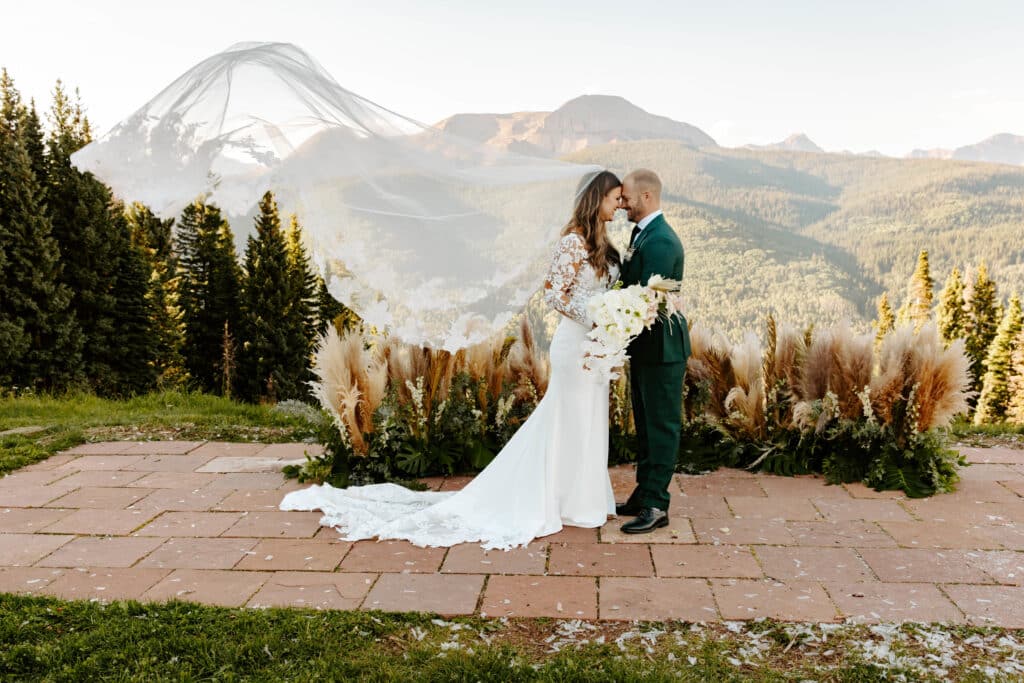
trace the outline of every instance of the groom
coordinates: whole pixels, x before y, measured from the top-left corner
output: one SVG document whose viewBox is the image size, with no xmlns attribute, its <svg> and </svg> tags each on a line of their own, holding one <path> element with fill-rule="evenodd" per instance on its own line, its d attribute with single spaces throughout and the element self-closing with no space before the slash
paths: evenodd
<svg viewBox="0 0 1024 683">
<path fill-rule="evenodd" d="M 632 405 L 638 445 L 637 462 L 637 486 L 626 502 L 616 506 L 616 514 L 636 517 L 622 526 L 622 532 L 633 534 L 647 533 L 668 525 L 669 487 L 673 476 L 679 448 L 683 383 L 690 346 L 688 326 L 683 314 L 677 314 L 668 324 L 660 320 L 639 335 L 629 346 Z M 639 169 L 625 176 L 622 186 L 622 203 L 630 220 L 636 223 L 622 267 L 621 278 L 625 286 L 637 284 L 645 285 L 653 274 L 681 281 L 684 267 L 684 252 L 680 240 L 664 218 L 660 206 L 662 185 L 658 176 L 650 170 Z"/>
</svg>

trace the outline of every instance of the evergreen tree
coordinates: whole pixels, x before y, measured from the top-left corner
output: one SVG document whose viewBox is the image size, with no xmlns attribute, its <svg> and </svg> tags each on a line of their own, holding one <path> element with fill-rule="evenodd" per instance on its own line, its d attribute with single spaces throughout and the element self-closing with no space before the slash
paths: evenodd
<svg viewBox="0 0 1024 683">
<path fill-rule="evenodd" d="M 361 324 L 361 320 L 354 312 L 331 295 L 323 278 L 318 275 L 316 279 L 317 303 L 317 325 L 316 332 L 318 336 L 324 334 L 329 326 L 333 325 L 341 332 L 357 329 Z"/>
<path fill-rule="evenodd" d="M 127 210 L 130 232 L 133 243 L 152 253 L 152 258 L 166 263 L 172 270 L 176 267 L 177 261 L 173 241 L 173 219 L 160 219 L 145 205 L 135 202 Z"/>
<path fill-rule="evenodd" d="M 964 299 L 964 283 L 958 268 L 954 267 L 949 276 L 941 293 L 939 307 L 937 313 L 939 331 L 947 347 L 955 339 L 964 337 L 967 324 L 967 312 Z"/>
<path fill-rule="evenodd" d="M 87 378 L 100 392 L 124 394 L 150 390 L 154 349 L 149 336 L 151 330 L 142 322 L 149 319 L 146 295 L 148 278 L 143 255 L 132 246 L 122 206 L 114 202 L 109 189 L 89 174 L 80 173 L 70 162 L 70 156 L 91 140 L 91 129 L 78 100 L 71 101 L 58 81 L 50 114 L 51 130 L 47 143 L 47 200 L 55 236 L 61 253 L 62 269 L 61 281 L 71 290 L 71 307 L 75 312 L 83 333 L 82 357 Z"/>
<path fill-rule="evenodd" d="M 993 423 L 1005 420 L 1010 399 L 1009 384 L 1011 369 L 1011 358 L 1014 350 L 1013 346 L 1024 325 L 1019 297 L 1015 294 L 1011 300 L 991 345 L 986 360 L 986 371 L 974 418 L 975 424 Z"/>
<path fill-rule="evenodd" d="M 64 389 L 79 379 L 81 338 L 73 317 L 68 310 L 71 298 L 69 289 L 59 283 L 60 267 L 58 245 L 51 235 L 52 227 L 44 205 L 44 190 L 36 169 L 43 163 L 38 118 L 21 104 L 20 97 L 8 73 L 4 69 L 0 74 L 0 386 L 17 386 L 44 389 Z"/>
<path fill-rule="evenodd" d="M 292 215 L 286 238 L 289 277 L 292 296 L 288 329 L 291 337 L 288 346 L 294 350 L 294 357 L 289 365 L 299 373 L 296 397 L 305 399 L 310 397 L 308 384 L 313 378 L 311 366 L 314 341 L 317 333 L 316 299 L 317 291 L 317 276 L 313 273 L 309 258 L 302 241 L 302 232 L 296 216 Z"/>
<path fill-rule="evenodd" d="M 900 323 L 912 322 L 916 331 L 930 320 L 933 297 L 934 284 L 930 274 L 930 268 L 927 250 L 921 250 L 915 271 L 908 284 L 907 297 L 897 316 Z"/>
<path fill-rule="evenodd" d="M 19 216 L 36 207 L 31 205 L 32 194 L 23 190 L 20 197 L 14 194 L 23 188 L 28 179 L 28 165 L 27 156 L 19 143 L 17 123 L 20 99 L 5 68 L 0 74 L 0 94 L 2 98 L 2 109 L 0 113 L 0 186 L 3 190 L 0 194 L 0 305 L 0 387 L 11 386 L 15 381 L 16 367 L 30 347 L 30 338 L 24 327 L 24 320 L 14 311 L 13 300 L 21 294 L 16 278 L 11 276 L 17 257 L 15 253 L 18 232 L 23 232 L 18 226 Z"/>
<path fill-rule="evenodd" d="M 244 267 L 244 282 L 242 290 L 242 323 L 240 327 L 241 344 L 238 362 L 238 395 L 248 401 L 271 401 L 295 398 L 305 392 L 300 384 L 303 373 L 296 360 L 306 348 L 305 343 L 296 348 L 296 340 L 304 339 L 304 324 L 293 310 L 296 297 L 285 236 L 282 230 L 277 206 L 272 194 L 268 191 L 260 201 L 255 234 L 248 237 Z"/>
<path fill-rule="evenodd" d="M 40 187 L 45 201 L 45 190 L 48 185 L 46 153 L 46 143 L 40 119 L 33 100 L 25 112 L 23 124 L 23 141 L 31 163 L 33 172 Z"/>
<path fill-rule="evenodd" d="M 873 324 L 876 330 L 876 345 L 880 344 L 885 335 L 892 331 L 895 325 L 895 317 L 893 311 L 889 302 L 887 293 L 884 291 L 877 304 L 877 317 Z"/>
<path fill-rule="evenodd" d="M 96 350 L 98 363 L 111 369 L 110 376 L 96 376 L 94 383 L 101 394 L 121 396 L 149 392 L 155 387 L 158 376 L 157 362 L 158 345 L 154 325 L 156 315 L 150 295 L 151 273 L 148 260 L 143 250 L 131 242 L 129 226 L 122 206 L 115 204 L 111 208 L 112 235 L 118 242 L 114 251 L 118 264 L 111 288 L 116 307 L 115 328 L 104 346 Z"/>
<path fill-rule="evenodd" d="M 237 259 L 231 229 L 217 207 L 197 201 L 185 208 L 179 221 L 176 242 L 178 255 L 179 297 L 185 336 L 184 353 L 186 369 L 197 387 L 211 393 L 230 393 L 224 385 L 225 336 L 230 339 L 238 327 L 241 272 Z"/>
<path fill-rule="evenodd" d="M 966 352 L 970 359 L 974 391 L 980 391 L 986 367 L 985 363 L 988 350 L 995 336 L 1000 317 L 995 283 L 989 278 L 987 268 L 983 261 L 970 289 L 966 294 L 967 318 L 965 322 L 965 340 Z"/>
<path fill-rule="evenodd" d="M 150 305 L 155 347 L 154 367 L 158 386 L 162 388 L 179 388 L 185 385 L 188 378 L 183 354 L 184 340 L 184 325 L 179 300 L 180 277 L 177 271 L 177 258 L 173 250 L 172 233 L 173 219 L 163 220 L 154 215 L 148 207 L 135 202 L 129 209 L 127 215 L 133 242 L 145 256 L 150 274 L 147 295 Z"/>
<path fill-rule="evenodd" d="M 1018 425 L 1024 425 L 1024 328 L 1018 334 L 1014 342 L 1013 352 L 1011 356 L 1011 364 L 1010 379 L 1008 384 L 1009 400 L 1007 415 L 1008 421 Z"/>
</svg>

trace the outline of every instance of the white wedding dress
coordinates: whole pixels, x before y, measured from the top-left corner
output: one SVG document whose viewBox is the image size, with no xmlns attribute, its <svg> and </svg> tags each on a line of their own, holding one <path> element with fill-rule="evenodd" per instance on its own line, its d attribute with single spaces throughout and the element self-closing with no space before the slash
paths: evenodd
<svg viewBox="0 0 1024 683">
<path fill-rule="evenodd" d="M 466 542 L 480 542 L 484 548 L 508 549 L 560 530 L 563 525 L 599 528 L 616 509 L 607 467 L 608 453 L 609 388 L 606 380 L 582 367 L 583 345 L 591 325 L 584 306 L 590 297 L 605 290 L 619 275 L 614 271 L 599 279 L 588 261 L 583 237 L 571 233 L 561 238 L 549 271 L 544 299 L 562 314 L 550 347 L 551 373 L 548 390 L 534 411 L 491 463 L 459 492 L 414 491 L 390 483 L 338 489 L 326 484 L 291 492 L 280 502 L 280 510 L 322 510 L 321 525 L 336 527 L 347 541 L 371 538 L 407 540 L 418 546 L 449 546 Z"/>
</svg>

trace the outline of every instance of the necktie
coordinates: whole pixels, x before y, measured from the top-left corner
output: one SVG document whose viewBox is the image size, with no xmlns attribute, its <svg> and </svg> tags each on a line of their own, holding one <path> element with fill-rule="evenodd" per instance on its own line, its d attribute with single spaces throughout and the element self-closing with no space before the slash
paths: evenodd
<svg viewBox="0 0 1024 683">
<path fill-rule="evenodd" d="M 630 241 L 628 246 L 632 247 L 635 241 L 637 236 L 641 230 L 638 225 L 632 229 Z"/>
</svg>

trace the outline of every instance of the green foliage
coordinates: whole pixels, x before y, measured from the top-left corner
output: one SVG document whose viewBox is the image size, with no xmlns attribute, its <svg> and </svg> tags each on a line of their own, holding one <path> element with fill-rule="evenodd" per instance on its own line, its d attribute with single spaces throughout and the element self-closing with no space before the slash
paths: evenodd
<svg viewBox="0 0 1024 683">
<path fill-rule="evenodd" d="M 308 390 L 305 383 L 310 377 L 310 358 L 313 328 L 311 306 L 312 288 L 311 275 L 301 244 L 297 222 L 293 226 L 295 242 L 291 249 L 282 230 L 277 205 L 271 193 L 267 192 L 260 202 L 255 235 L 249 237 L 246 250 L 241 301 L 240 345 L 237 387 L 240 397 L 250 401 L 270 401 L 308 397 Z"/>
<path fill-rule="evenodd" d="M 0 677 L 14 681 L 447 681 L 499 681 L 513 683 L 655 682 L 720 683 L 816 680 L 838 683 L 870 683 L 897 680 L 991 681 L 986 671 L 1016 671 L 1019 633 L 1012 629 L 910 624 L 881 629 L 868 625 L 787 623 L 765 620 L 742 623 L 633 622 L 583 622 L 545 618 L 491 619 L 467 616 L 446 621 L 431 614 L 289 608 L 228 608 L 184 602 L 73 601 L 3 594 L 0 598 Z"/>
<path fill-rule="evenodd" d="M 104 349 L 96 349 L 97 359 L 110 370 L 110 374 L 97 376 L 92 383 L 101 395 L 121 396 L 148 392 L 155 387 L 157 378 L 157 339 L 154 333 L 155 312 L 153 302 L 149 297 L 150 273 L 144 251 L 131 243 L 128 238 L 127 223 L 123 213 L 117 212 L 119 207 L 113 207 L 111 222 L 116 229 L 119 240 L 117 275 L 112 291 L 116 312 L 111 316 L 114 329 L 109 332 Z"/>
<path fill-rule="evenodd" d="M 153 339 L 155 350 L 153 363 L 157 385 L 162 389 L 184 388 L 188 379 L 184 356 L 185 332 L 182 313 L 179 303 L 179 291 L 181 280 L 178 270 L 178 259 L 173 250 L 172 232 L 173 220 L 162 220 L 156 217 L 149 208 L 137 203 L 129 207 L 127 215 L 132 241 L 145 257 L 150 272 L 147 294 L 152 320 Z"/>
<path fill-rule="evenodd" d="M 305 415 L 293 415 L 279 409 L 236 402 L 206 394 L 178 392 L 154 392 L 126 399 L 103 398 L 91 393 L 72 393 L 57 395 L 22 392 L 18 395 L 0 395 L 0 431 L 19 427 L 38 426 L 44 429 L 39 433 L 7 436 L 0 440 L 0 475 L 32 463 L 88 440 L 123 439 L 126 431 L 139 438 L 198 440 L 283 442 L 310 439 L 318 426 Z"/>
<path fill-rule="evenodd" d="M 327 451 L 323 457 L 310 459 L 303 467 L 286 470 L 287 475 L 299 477 L 300 481 L 326 481 L 336 484 L 372 483 L 418 477 L 480 471 L 487 465 L 537 406 L 537 393 L 525 377 L 506 381 L 494 399 L 490 395 L 485 380 L 461 370 L 453 375 L 446 395 L 429 391 L 423 376 L 405 385 L 389 382 L 385 397 L 373 414 L 373 429 L 361 435 L 366 445 L 366 453 L 356 453 L 342 431 L 332 422 L 320 432 Z"/>
<path fill-rule="evenodd" d="M 58 242 L 52 237 L 52 221 L 46 210 L 45 164 L 41 132 L 35 110 L 25 108 L 7 72 L 3 70 L 0 74 L 0 234 L 0 387 L 31 387 L 37 389 L 64 389 L 80 379 L 82 336 L 70 308 L 71 292 L 67 285 L 60 282 L 61 269 Z"/>
<path fill-rule="evenodd" d="M 1017 425 L 1024 425 L 1024 330 L 1021 330 L 1014 341 L 1008 384 L 1009 401 L 1007 411 L 1007 419 Z"/>
<path fill-rule="evenodd" d="M 918 261 L 913 275 L 908 283 L 906 299 L 897 316 L 897 323 L 913 322 L 916 331 L 930 319 L 933 297 L 934 283 L 931 276 L 927 250 L 922 250 L 919 255 Z"/>
<path fill-rule="evenodd" d="M 394 469 L 405 475 L 416 477 L 478 471 L 488 464 L 535 407 L 534 401 L 516 401 L 514 384 L 505 384 L 498 401 L 481 404 L 480 397 L 487 392 L 482 380 L 463 371 L 453 376 L 448 394 L 444 397 L 435 396 L 430 405 L 420 377 L 412 390 L 413 401 L 401 401 L 397 387 L 392 386 L 375 416 L 376 431 L 371 433 L 370 452 L 372 457 L 394 464 Z"/>
<path fill-rule="evenodd" d="M 238 329 L 241 270 L 237 262 L 231 229 L 217 207 L 196 201 L 185 208 L 178 222 L 176 246 L 178 256 L 179 298 L 182 314 L 185 366 L 196 388 L 205 392 L 231 394 L 230 370 L 224 359 L 233 355 L 233 348 L 224 342 Z"/>
<path fill-rule="evenodd" d="M 71 293 L 70 309 L 74 311 L 83 335 L 82 357 L 86 378 L 96 390 L 111 394 L 126 394 L 150 390 L 153 384 L 152 366 L 154 349 L 151 339 L 149 305 L 146 300 L 149 278 L 142 255 L 132 244 L 122 207 L 114 202 L 108 189 L 91 175 L 79 172 L 70 162 L 70 155 L 91 140 L 91 130 L 78 101 L 71 101 L 58 81 L 50 114 L 51 129 L 47 144 L 47 202 L 53 230 L 61 255 L 61 281 Z"/>
<path fill-rule="evenodd" d="M 677 471 L 694 474 L 723 467 L 742 467 L 784 476 L 821 473 L 829 484 L 861 482 L 877 490 L 901 490 L 913 498 L 951 491 L 959 479 L 957 468 L 966 464 L 958 453 L 947 448 L 940 432 L 911 433 L 902 439 L 898 438 L 893 427 L 870 420 L 842 420 L 831 423 L 823 432 L 788 430 L 778 433 L 768 443 L 745 440 L 700 419 L 684 426 Z"/>
<path fill-rule="evenodd" d="M 339 333 L 361 328 L 362 321 L 353 311 L 337 300 L 331 295 L 323 278 L 318 275 L 315 279 L 316 283 L 315 289 L 316 293 L 316 335 L 324 334 L 329 325 L 334 325 Z"/>
<path fill-rule="evenodd" d="M 317 295 L 318 278 L 314 273 L 302 239 L 302 232 L 296 216 L 292 215 L 290 225 L 286 237 L 291 300 L 289 310 L 289 348 L 293 350 L 294 356 L 291 360 L 290 367 L 296 369 L 298 386 L 297 395 L 305 399 L 310 399 L 308 384 L 314 377 L 309 366 L 318 329 Z"/>
<path fill-rule="evenodd" d="M 975 391 L 980 391 L 986 367 L 986 360 L 989 348 L 995 336 L 1000 319 L 1000 315 L 995 282 L 989 277 L 986 264 L 982 261 L 972 287 L 965 295 L 968 311 L 965 334 L 966 351 L 971 360 L 971 367 Z"/>
<path fill-rule="evenodd" d="M 954 340 L 965 337 L 967 326 L 967 311 L 964 298 L 965 286 L 959 268 L 953 267 L 940 296 L 940 302 L 936 314 L 939 332 L 947 346 Z"/>
<path fill-rule="evenodd" d="M 974 418 L 976 424 L 1005 420 L 1011 397 L 1009 383 L 1012 367 L 1012 357 L 1015 344 L 1024 324 L 1019 296 L 1014 295 L 1011 299 L 992 343 L 985 361 L 986 371 Z"/>
</svg>

